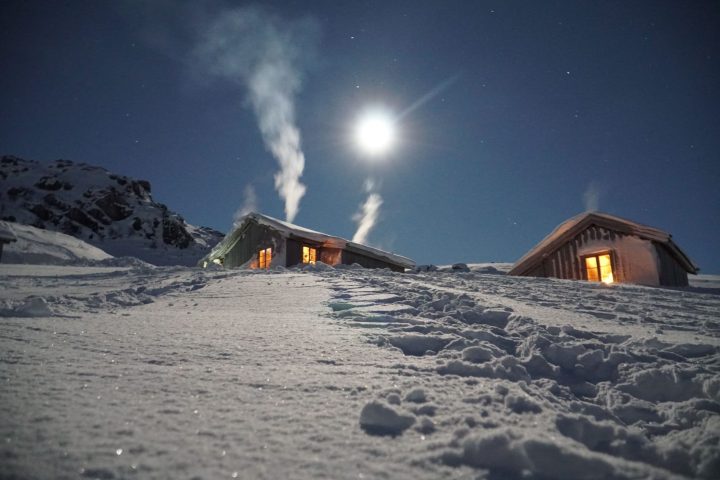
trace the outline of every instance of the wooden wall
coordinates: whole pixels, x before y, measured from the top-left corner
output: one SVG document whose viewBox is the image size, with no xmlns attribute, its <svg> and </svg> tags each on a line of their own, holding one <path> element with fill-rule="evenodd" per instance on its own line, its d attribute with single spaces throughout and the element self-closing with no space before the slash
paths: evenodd
<svg viewBox="0 0 720 480">
<path fill-rule="evenodd" d="M 302 262 L 302 244 L 298 240 L 287 238 L 286 241 L 286 262 L 285 266 L 291 266 L 296 265 Z"/>
<path fill-rule="evenodd" d="M 242 237 L 229 249 L 224 258 L 224 265 L 229 268 L 239 267 L 249 261 L 261 249 L 269 247 L 273 248 L 273 261 L 274 265 L 281 257 L 284 261 L 283 265 L 289 267 L 302 263 L 302 249 L 303 245 L 311 246 L 317 248 L 318 260 L 331 265 L 339 263 L 348 264 L 357 263 L 367 268 L 389 268 L 395 271 L 403 272 L 404 268 L 367 256 L 362 253 L 334 248 L 326 248 L 315 242 L 296 237 L 286 239 L 273 229 L 252 222 L 245 230 Z"/>
<path fill-rule="evenodd" d="M 342 250 L 338 248 L 325 247 L 318 250 L 318 260 L 329 265 L 336 265 L 342 262 Z"/>
<path fill-rule="evenodd" d="M 688 286 L 687 273 L 663 245 L 636 237 L 631 238 L 626 234 L 594 225 L 592 225 L 546 256 L 540 263 L 524 274 L 529 276 L 550 277 L 580 280 L 587 280 L 581 257 L 586 253 L 590 253 L 587 248 L 591 244 L 597 251 L 610 251 L 614 277 L 614 282 L 635 282 L 645 284 L 672 286 Z M 630 240 L 636 243 L 646 242 L 649 247 L 649 253 L 643 252 L 645 256 L 629 254 L 618 245 Z M 652 271 L 657 268 L 659 279 L 652 274 L 656 281 L 648 281 L 648 271 Z M 638 275 L 644 270 L 644 281 L 638 281 Z M 658 258 L 650 258 L 653 248 Z M 656 264 L 640 264 L 644 262 L 656 262 Z"/>
<path fill-rule="evenodd" d="M 688 286 L 688 279 L 687 272 L 672 256 L 664 245 L 654 242 L 659 257 L 660 285 L 667 286 Z"/>
<path fill-rule="evenodd" d="M 623 235 L 617 232 L 593 225 L 583 231 L 545 258 L 540 266 L 534 268 L 529 275 L 561 278 L 568 279 L 585 280 L 585 272 L 580 257 L 580 252 L 586 245 L 600 241 L 611 243 Z M 616 258 L 612 258 L 615 277 L 615 281 L 622 281 L 622 262 Z"/>
<path fill-rule="evenodd" d="M 224 257 L 224 265 L 228 268 L 239 267 L 251 259 L 261 249 L 269 247 L 273 248 L 273 257 L 281 253 L 279 249 L 284 248 L 284 239 L 275 231 L 265 226 L 254 223 L 250 223 L 244 232 L 242 237 L 233 245 Z"/>
<path fill-rule="evenodd" d="M 286 242 L 287 247 L 286 260 L 286 266 L 288 267 L 303 263 L 302 262 L 302 247 L 307 246 L 312 247 L 317 249 L 317 260 L 321 261 L 330 265 L 333 265 L 328 260 L 328 253 L 336 249 L 322 247 L 320 243 L 301 239 L 299 238 L 288 238 Z"/>
<path fill-rule="evenodd" d="M 348 265 L 356 263 L 366 268 L 387 268 L 397 272 L 404 272 L 404 268 L 375 258 L 370 257 L 359 252 L 352 251 L 345 249 L 342 253 L 342 263 Z"/>
</svg>

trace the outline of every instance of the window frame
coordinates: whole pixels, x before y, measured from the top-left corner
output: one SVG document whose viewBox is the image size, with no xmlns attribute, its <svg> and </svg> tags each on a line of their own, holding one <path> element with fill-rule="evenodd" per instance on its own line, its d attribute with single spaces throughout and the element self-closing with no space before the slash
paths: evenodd
<svg viewBox="0 0 720 480">
<path fill-rule="evenodd" d="M 307 244 L 301 244 L 301 263 L 304 264 L 312 264 L 312 265 L 316 264 L 318 257 L 318 248 Z M 308 262 L 305 261 L 305 249 L 308 249 Z M 313 256 L 311 252 L 315 254 Z"/>
<path fill-rule="evenodd" d="M 602 280 L 603 278 L 600 261 L 600 257 L 607 255 L 610 262 L 610 272 L 614 281 L 609 283 L 616 283 L 618 280 L 617 274 L 615 266 L 616 265 L 614 253 L 612 250 L 606 250 L 580 256 L 583 280 L 598 283 L 607 283 Z M 597 267 L 598 280 L 589 280 L 587 261 L 588 258 L 595 258 Z"/>
<path fill-rule="evenodd" d="M 272 247 L 268 247 L 262 248 L 258 251 L 258 269 L 269 269 L 272 261 L 273 252 L 272 251 Z M 268 262 L 268 253 L 271 261 Z"/>
</svg>

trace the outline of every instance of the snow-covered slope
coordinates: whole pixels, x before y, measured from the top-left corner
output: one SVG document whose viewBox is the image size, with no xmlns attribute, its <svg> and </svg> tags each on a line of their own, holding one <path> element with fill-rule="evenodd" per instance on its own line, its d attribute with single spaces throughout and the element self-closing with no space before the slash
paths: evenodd
<svg viewBox="0 0 720 480">
<path fill-rule="evenodd" d="M 111 173 L 103 168 L 65 160 L 59 160 L 46 164 L 5 155 L 0 161 L 0 219 L 34 226 L 67 234 L 81 239 L 117 257 L 132 256 L 157 265 L 193 265 L 222 238 L 222 234 L 212 229 L 188 225 L 181 216 L 153 200 L 149 182 Z"/>
<path fill-rule="evenodd" d="M 0 440 L 0 478 L 150 478 L 355 479 L 359 478 L 426 479 L 665 479 L 720 478 L 720 297 L 714 289 L 666 289 L 518 277 L 472 272 L 434 272 L 414 274 L 322 266 L 266 272 L 143 267 L 126 269 L 55 267 L 50 277 L 46 268 L 0 264 Z"/>
<path fill-rule="evenodd" d="M 41 229 L 27 225 L 8 222 L 0 222 L 0 228 L 6 228 L 15 235 L 17 241 L 6 245 L 3 250 L 2 263 L 39 264 L 51 265 L 94 262 L 112 258 L 113 257 L 102 250 L 74 237 L 57 232 Z"/>
</svg>

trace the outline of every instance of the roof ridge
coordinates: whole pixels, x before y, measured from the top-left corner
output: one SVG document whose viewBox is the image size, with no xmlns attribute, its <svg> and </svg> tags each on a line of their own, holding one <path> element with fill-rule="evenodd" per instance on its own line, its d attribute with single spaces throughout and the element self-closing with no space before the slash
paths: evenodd
<svg viewBox="0 0 720 480">
<path fill-rule="evenodd" d="M 508 273 L 512 275 L 521 274 L 533 267 L 540 260 L 545 256 L 543 252 L 554 249 L 568 238 L 579 233 L 575 230 L 581 230 L 595 223 L 606 228 L 617 229 L 617 225 L 611 224 L 620 224 L 627 228 L 627 233 L 649 240 L 657 241 L 669 247 L 672 253 L 679 257 L 682 262 L 687 262 L 687 265 L 697 271 L 697 267 L 683 251 L 671 240 L 672 236 L 663 230 L 633 221 L 619 216 L 597 211 L 587 211 L 576 215 L 561 223 L 517 261 Z"/>
<path fill-rule="evenodd" d="M 407 268 L 411 268 L 416 264 L 413 260 L 398 254 L 367 245 L 354 242 L 341 237 L 324 233 L 310 229 L 257 212 L 252 211 L 240 218 L 234 227 L 219 244 L 214 247 L 209 254 L 203 257 L 202 261 L 217 255 L 225 249 L 229 249 L 236 241 L 240 231 L 244 228 L 248 221 L 253 220 L 258 223 L 280 231 L 285 231 L 289 234 L 307 238 L 320 242 L 327 242 L 334 243 L 333 247 L 338 248 L 351 247 L 386 259 L 392 262 Z"/>
</svg>

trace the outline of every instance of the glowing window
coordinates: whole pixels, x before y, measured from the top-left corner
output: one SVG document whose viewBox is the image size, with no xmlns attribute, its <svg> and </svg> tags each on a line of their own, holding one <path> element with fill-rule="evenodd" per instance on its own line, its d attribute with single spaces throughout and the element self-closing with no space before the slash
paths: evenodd
<svg viewBox="0 0 720 480">
<path fill-rule="evenodd" d="M 307 246 L 303 246 L 302 255 L 302 263 L 307 264 L 315 264 L 317 259 L 317 249 L 312 247 Z"/>
<path fill-rule="evenodd" d="M 269 269 L 272 259 L 272 248 L 265 248 L 267 249 L 260 250 L 258 256 L 258 268 L 265 269 Z"/>
<path fill-rule="evenodd" d="M 613 283 L 614 280 L 611 257 L 609 253 L 604 253 L 585 257 L 585 268 L 587 276 L 587 280 L 592 281 L 600 281 L 604 283 Z"/>
</svg>

